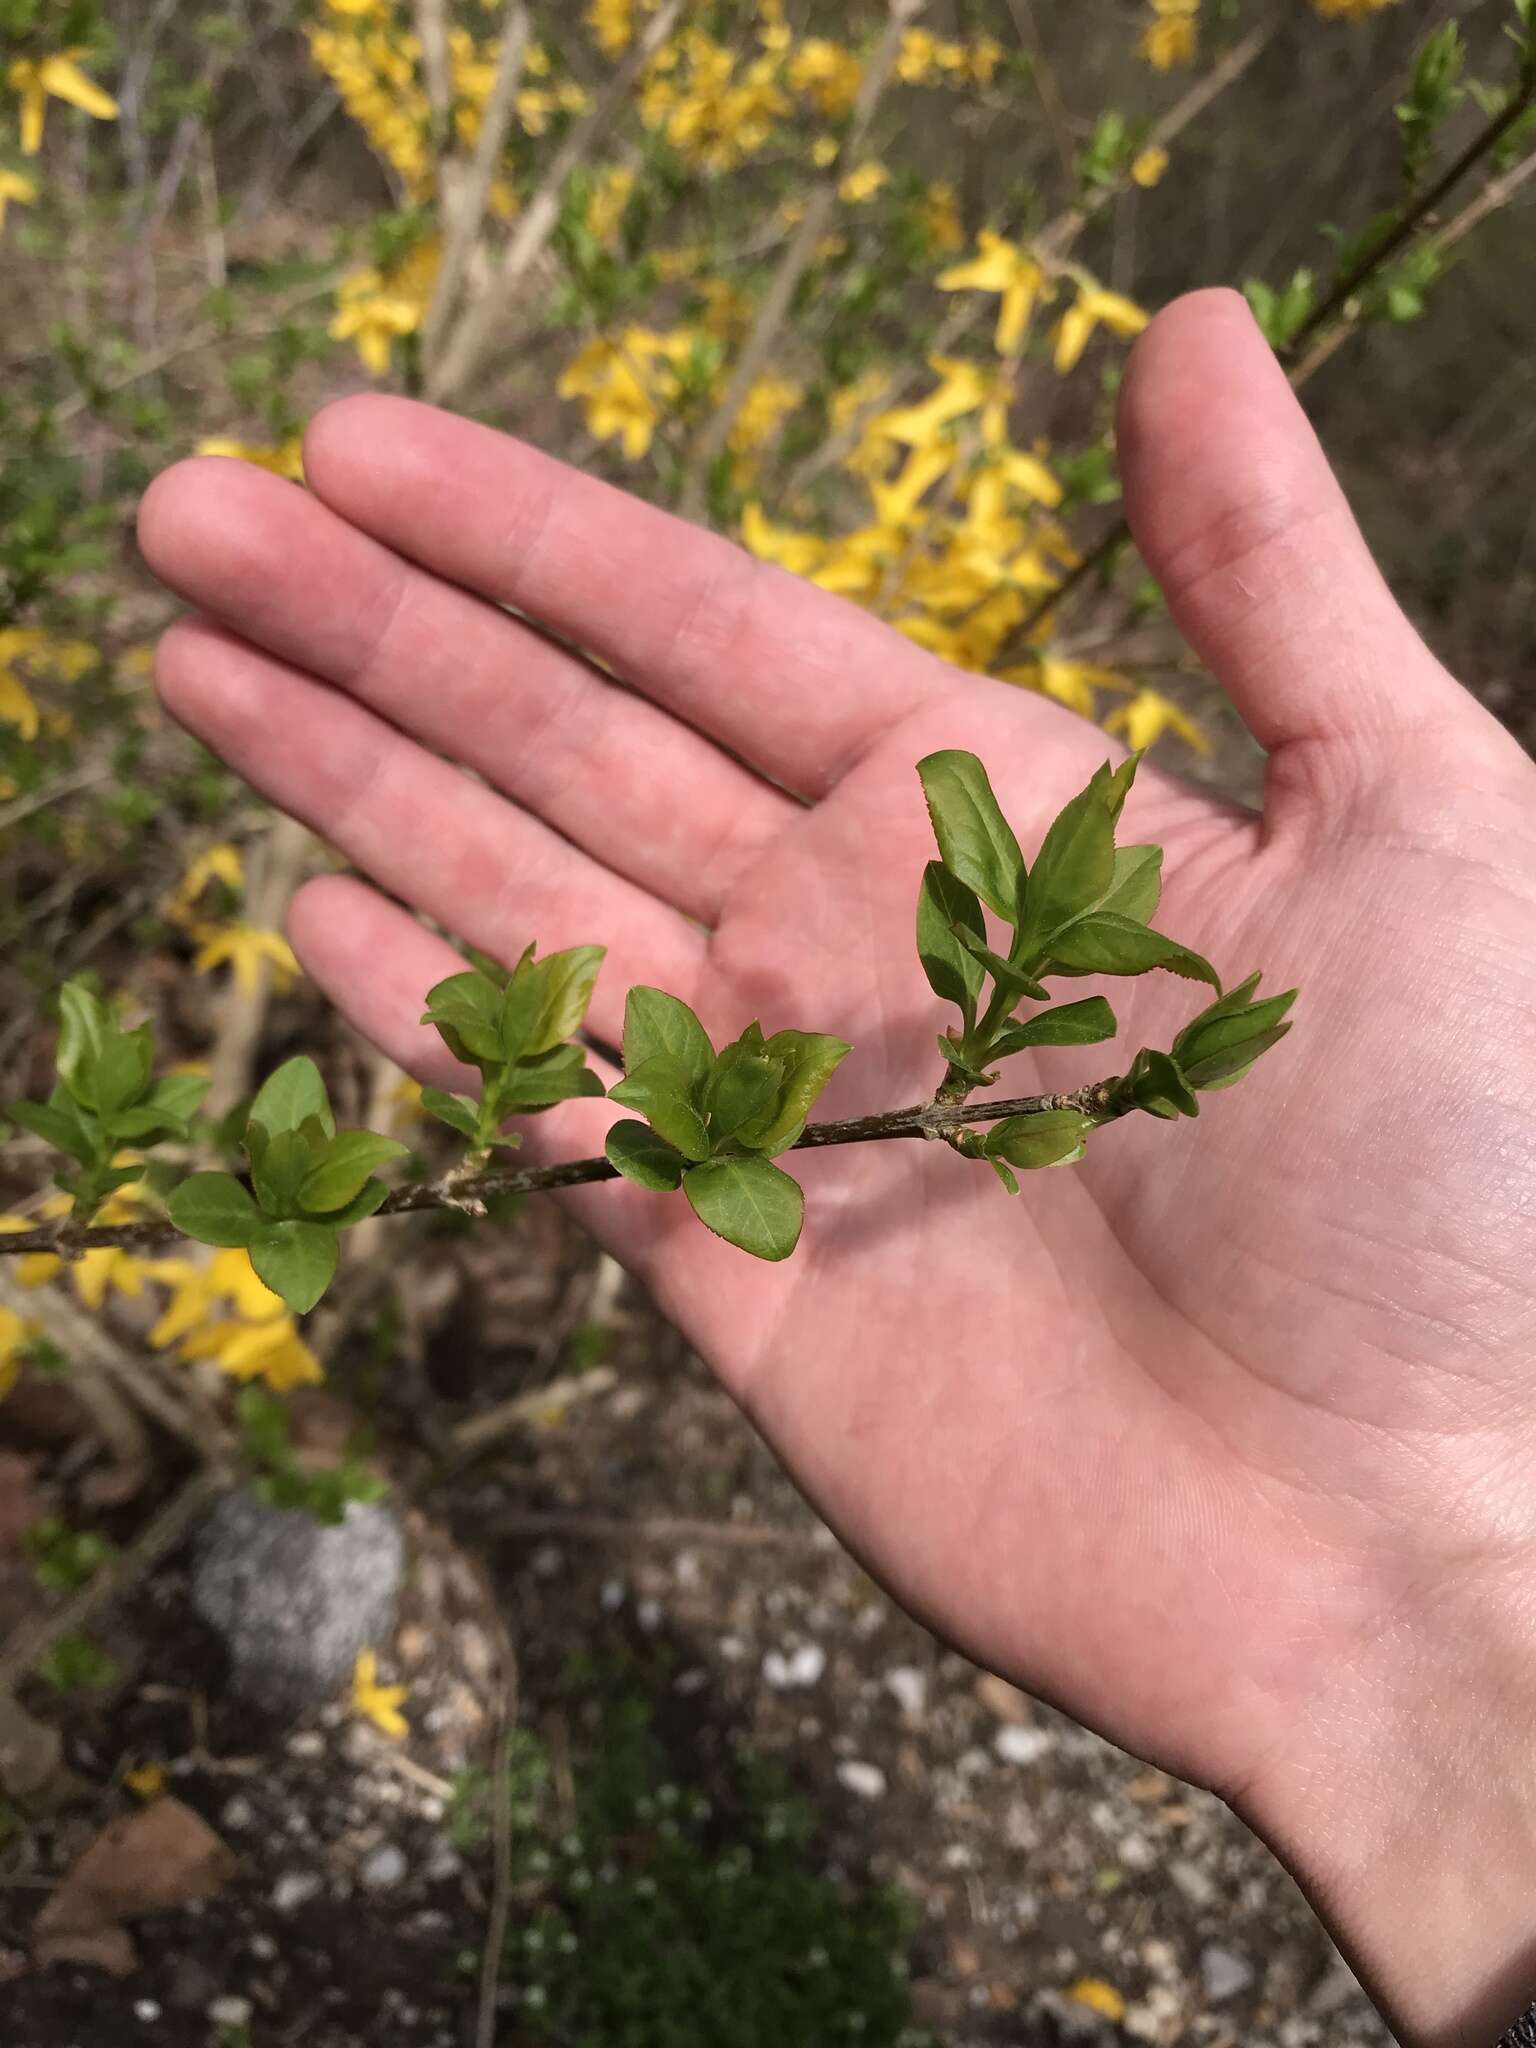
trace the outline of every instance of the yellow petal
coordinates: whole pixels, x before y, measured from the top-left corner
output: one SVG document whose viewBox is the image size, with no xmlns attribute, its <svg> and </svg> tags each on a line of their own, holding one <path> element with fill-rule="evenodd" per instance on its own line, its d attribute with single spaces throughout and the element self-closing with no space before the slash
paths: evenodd
<svg viewBox="0 0 1536 2048">
<path fill-rule="evenodd" d="M 67 56 L 60 54 L 43 60 L 39 68 L 39 82 L 45 92 L 70 104 L 98 119 L 114 119 L 119 111 L 117 101 L 94 82 Z"/>
<path fill-rule="evenodd" d="M 1080 360 L 1096 324 L 1094 316 L 1081 297 L 1062 317 L 1055 330 L 1054 367 L 1059 374 L 1067 375 Z"/>
</svg>

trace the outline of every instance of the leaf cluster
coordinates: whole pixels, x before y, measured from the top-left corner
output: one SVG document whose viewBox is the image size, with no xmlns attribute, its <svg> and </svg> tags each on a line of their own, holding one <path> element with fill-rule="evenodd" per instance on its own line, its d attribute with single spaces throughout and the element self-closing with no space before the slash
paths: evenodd
<svg viewBox="0 0 1536 2048">
<path fill-rule="evenodd" d="M 203 1076 L 179 1073 L 156 1079 L 154 1029 L 147 1023 L 129 1031 L 119 1025 L 113 1010 L 84 980 L 67 981 L 60 994 L 60 1030 L 55 1062 L 58 1079 L 46 1102 L 21 1101 L 7 1106 L 10 1118 L 76 1162 L 78 1171 L 59 1171 L 55 1183 L 74 1200 L 74 1215 L 87 1221 L 116 1189 L 140 1180 L 147 1171 L 143 1160 L 118 1161 L 123 1146 L 149 1146 L 171 1138 L 184 1141 L 209 1082 Z"/>
<path fill-rule="evenodd" d="M 337 1264 L 339 1231 L 377 1212 L 389 1191 L 375 1170 L 407 1153 L 399 1141 L 360 1128 L 338 1131 L 323 1078 L 312 1060 L 299 1055 L 278 1068 L 258 1091 L 247 1117 L 243 1141 L 250 1172 L 250 1185 L 226 1172 L 196 1172 L 172 1190 L 166 1203 L 172 1221 L 189 1237 L 210 1245 L 245 1248 L 259 1277 L 297 1313 L 313 1308 L 329 1284 Z"/>
<path fill-rule="evenodd" d="M 800 1186 L 771 1161 L 798 1142 L 813 1106 L 850 1047 L 838 1037 L 787 1029 L 766 1037 L 757 1022 L 718 1052 L 690 1006 L 657 988 L 631 989 L 626 1005 L 623 1047 L 625 1077 L 609 1094 L 646 1120 L 623 1119 L 608 1133 L 607 1159 L 626 1178 L 651 1190 L 682 1190 L 701 1221 L 725 1240 L 766 1260 L 782 1260 L 795 1249 L 804 1213 Z"/>
<path fill-rule="evenodd" d="M 531 944 L 510 974 L 503 977 L 481 968 L 465 969 L 431 988 L 423 1021 L 432 1025 L 456 1059 L 479 1070 L 483 1081 L 479 1098 L 431 1087 L 423 1089 L 422 1102 L 427 1112 L 469 1140 L 475 1151 L 518 1141 L 501 1135 L 501 1126 L 509 1117 L 536 1113 L 567 1099 L 603 1094 L 602 1082 L 587 1066 L 582 1046 L 568 1042 L 583 1025 L 606 949 L 581 945 L 537 959 Z"/>
<path fill-rule="evenodd" d="M 370 1503 L 379 1500 L 386 1490 L 383 1480 L 351 1449 L 338 1463 L 317 1467 L 306 1466 L 294 1448 L 287 1404 L 276 1394 L 256 1382 L 241 1388 L 238 1407 L 242 1446 L 259 1473 L 254 1487 L 259 1498 L 274 1508 L 300 1510 L 329 1526 L 343 1522 L 350 1502 Z"/>
</svg>

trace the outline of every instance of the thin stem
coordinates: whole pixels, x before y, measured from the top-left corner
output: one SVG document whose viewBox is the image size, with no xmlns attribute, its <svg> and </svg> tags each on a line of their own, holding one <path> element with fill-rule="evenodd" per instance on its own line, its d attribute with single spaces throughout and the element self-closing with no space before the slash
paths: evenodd
<svg viewBox="0 0 1536 2048">
<path fill-rule="evenodd" d="M 809 1125 L 791 1151 L 900 1139 L 942 1140 L 963 1126 L 1073 1108 L 1101 1123 L 1113 1122 L 1128 1111 L 1117 1090 L 1118 1076 L 1072 1092 L 965 1104 L 930 1102 L 858 1118 Z M 620 1177 L 606 1158 L 589 1158 L 518 1170 L 493 1170 L 459 1182 L 450 1177 L 395 1190 L 376 1213 L 382 1216 L 481 1205 L 498 1198 L 588 1185 Z M 0 1257 L 45 1252 L 67 1256 L 103 1247 L 148 1251 L 183 1236 L 169 1221 L 145 1221 L 121 1225 L 75 1226 L 65 1218 L 19 1232 L 0 1234 Z"/>
<path fill-rule="evenodd" d="M 1421 232 L 1445 198 L 1493 149 L 1536 100 L 1536 68 L 1527 67 L 1508 104 L 1473 139 L 1436 182 L 1407 207 L 1391 231 L 1364 254 L 1324 297 L 1276 354 L 1289 365 L 1292 388 L 1300 390 L 1348 335 L 1356 331 L 1356 323 L 1346 318 L 1335 339 L 1302 353 L 1339 315 L 1348 315 L 1350 303 L 1380 270 Z M 1027 642 L 1035 630 L 1092 576 L 1132 537 L 1129 523 L 1121 516 L 1056 587 L 1027 612 L 996 659 L 999 664 Z M 1489 205 L 1473 204 L 1474 225 L 1508 198 L 1520 181 L 1503 178 L 1488 188 Z"/>
</svg>

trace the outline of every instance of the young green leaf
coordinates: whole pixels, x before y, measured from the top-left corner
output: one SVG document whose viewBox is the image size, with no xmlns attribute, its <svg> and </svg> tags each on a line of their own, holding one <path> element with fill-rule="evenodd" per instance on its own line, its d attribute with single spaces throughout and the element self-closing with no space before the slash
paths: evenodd
<svg viewBox="0 0 1536 2048">
<path fill-rule="evenodd" d="M 779 1101 L 782 1083 L 780 1066 L 761 1051 L 754 1051 L 738 1042 L 723 1049 L 703 1093 L 702 1102 L 713 1142 L 718 1145 Z"/>
<path fill-rule="evenodd" d="M 507 1064 L 517 1064 L 532 1048 L 545 993 L 543 979 L 534 966 L 530 947 L 511 976 L 501 1000 L 496 1022 L 498 1057 Z"/>
<path fill-rule="evenodd" d="M 774 1156 L 795 1144 L 810 1113 L 838 1066 L 851 1050 L 849 1043 L 830 1035 L 787 1029 L 775 1033 L 764 1045 L 765 1054 L 777 1067 L 782 1079 L 773 1105 L 737 1129 L 736 1140 L 750 1149 Z"/>
<path fill-rule="evenodd" d="M 1081 1001 L 1057 1006 L 1024 1021 L 1006 1025 L 992 1042 L 988 1057 L 999 1059 L 1026 1049 L 1054 1046 L 1088 1045 L 1114 1038 L 1118 1027 L 1112 1008 L 1103 997 L 1092 997 Z"/>
<path fill-rule="evenodd" d="M 47 1104 L 24 1101 L 7 1105 L 7 1114 L 18 1124 L 86 1166 L 95 1158 L 100 1148 L 92 1122 L 62 1085 L 55 1087 Z"/>
<path fill-rule="evenodd" d="M 322 1161 L 328 1140 L 317 1117 L 310 1116 L 298 1129 L 285 1130 L 268 1137 L 260 1124 L 248 1127 L 247 1150 L 255 1191 L 263 1211 L 270 1217 L 290 1216 L 299 1205 L 300 1190 L 310 1172 Z"/>
<path fill-rule="evenodd" d="M 220 1247 L 248 1247 L 264 1221 L 250 1192 L 230 1174 L 208 1171 L 193 1174 L 173 1188 L 166 1202 L 171 1222 L 184 1234 L 202 1243 Z"/>
<path fill-rule="evenodd" d="M 1022 968 L 998 955 L 968 931 L 961 929 L 955 934 L 962 947 L 990 973 L 1000 988 L 1015 996 L 1024 996 L 1037 1001 L 1048 1000 L 1048 992 L 1039 981 L 1025 972 Z"/>
<path fill-rule="evenodd" d="M 1208 1069 L 1215 1080 L 1244 1067 L 1279 1040 L 1275 1034 L 1293 1005 L 1296 995 L 1295 989 L 1258 1001 L 1253 1000 L 1260 977 L 1256 974 L 1191 1020 L 1176 1037 L 1171 1051 L 1194 1086 L 1209 1086 L 1205 1077 L 1208 1062 L 1219 1062 Z M 1234 1051 L 1241 1055 L 1235 1060 L 1229 1057 Z"/>
<path fill-rule="evenodd" d="M 1160 900 L 1163 848 L 1152 845 L 1135 845 L 1115 849 L 1113 877 L 1109 890 L 1096 908 L 1116 912 L 1146 924 L 1156 912 Z"/>
<path fill-rule="evenodd" d="M 467 1138 L 474 1140 L 478 1132 L 478 1106 L 472 1098 L 428 1086 L 421 1090 L 421 1105 L 425 1112 Z"/>
<path fill-rule="evenodd" d="M 309 1169 L 298 1191 L 298 1206 L 309 1212 L 324 1213 L 342 1209 L 358 1195 L 380 1165 L 405 1157 L 410 1149 L 398 1141 L 365 1129 L 342 1130 L 330 1140 L 320 1161 Z"/>
<path fill-rule="evenodd" d="M 685 1175 L 682 1187 L 695 1213 L 711 1231 L 754 1256 L 771 1261 L 785 1260 L 795 1249 L 803 1219 L 803 1193 L 793 1178 L 761 1156 L 720 1158 L 692 1167 Z"/>
<path fill-rule="evenodd" d="M 1137 975 L 1156 969 L 1164 969 L 1185 978 L 1203 981 L 1220 990 L 1221 983 L 1213 967 L 1200 956 L 1163 935 L 1117 912 L 1095 911 L 1058 931 L 1050 942 L 1051 959 L 1046 973 Z"/>
<path fill-rule="evenodd" d="M 313 1060 L 301 1054 L 282 1064 L 265 1082 L 250 1106 L 248 1121 L 261 1127 L 270 1136 L 297 1129 L 308 1119 L 317 1118 L 327 1139 L 335 1134 L 335 1124 L 324 1082 Z"/>
<path fill-rule="evenodd" d="M 1063 925 L 1091 909 L 1111 890 L 1115 879 L 1114 828 L 1129 780 L 1122 785 L 1108 765 L 1097 771 L 1085 789 L 1062 809 L 1047 831 L 1025 887 L 1020 957 L 1030 957 Z M 1135 756 L 1126 765 L 1134 774 Z"/>
<path fill-rule="evenodd" d="M 974 754 L 948 749 L 928 756 L 917 765 L 943 864 L 953 877 L 977 894 L 998 916 L 1013 920 L 1024 866 L 1017 840 L 1003 816 L 982 763 Z"/>
<path fill-rule="evenodd" d="M 609 1091 L 611 1099 L 642 1114 L 665 1140 L 692 1161 L 706 1160 L 711 1150 L 711 1139 L 693 1098 L 694 1082 L 689 1069 L 679 1057 L 664 1052 L 653 1054 Z"/>
<path fill-rule="evenodd" d="M 370 1177 L 356 1195 L 339 1208 L 325 1212 L 321 1219 L 327 1227 L 334 1230 L 354 1225 L 375 1214 L 389 1197 L 390 1190 L 382 1180 Z"/>
<path fill-rule="evenodd" d="M 258 1277 L 296 1313 L 306 1313 L 316 1305 L 334 1276 L 338 1256 L 337 1235 L 334 1226 L 297 1219 L 263 1223 L 248 1244 L 249 1256 Z"/>
<path fill-rule="evenodd" d="M 153 1033 L 147 1024 L 131 1032 L 114 1030 L 107 1033 L 98 1053 L 93 1077 L 97 1108 L 103 1116 L 112 1116 L 136 1102 L 150 1080 L 154 1059 Z"/>
<path fill-rule="evenodd" d="M 499 1116 L 536 1112 L 575 1097 L 600 1096 L 605 1092 L 599 1077 L 585 1065 L 585 1053 L 579 1044 L 560 1044 L 547 1052 L 526 1059 L 499 1079 L 496 1095 Z"/>
<path fill-rule="evenodd" d="M 689 1161 L 645 1123 L 624 1118 L 610 1129 L 605 1142 L 605 1156 L 623 1177 L 647 1189 L 673 1191 L 680 1186 Z"/>
<path fill-rule="evenodd" d="M 167 1116 L 182 1120 L 190 1119 L 200 1106 L 211 1084 L 209 1076 L 195 1073 L 174 1073 L 155 1080 L 144 1096 L 141 1106 L 156 1110 Z"/>
<path fill-rule="evenodd" d="M 937 996 L 960 1007 L 967 1032 L 974 1028 L 977 1003 L 986 980 L 980 963 L 962 946 L 955 933 L 956 926 L 984 941 L 985 927 L 981 906 L 976 893 L 954 878 L 942 862 L 927 863 L 919 893 L 916 930 L 918 954 L 929 984 Z"/>
<path fill-rule="evenodd" d="M 1208 1092 L 1231 1085 L 1244 1076 L 1259 1057 L 1279 1043 L 1294 1028 L 1290 1022 L 1275 1025 L 1237 1043 L 1180 1064 L 1191 1087 Z"/>
<path fill-rule="evenodd" d="M 1132 1097 L 1140 1109 L 1170 1121 L 1180 1116 L 1195 1117 L 1199 1115 L 1199 1103 L 1179 1065 L 1167 1052 L 1143 1049 L 1137 1056 L 1128 1076 L 1128 1083 Z"/>
<path fill-rule="evenodd" d="M 1087 1136 L 1093 1127 L 1092 1121 L 1076 1110 L 1055 1110 L 1010 1118 L 988 1130 L 983 1141 L 983 1155 L 1029 1171 L 1072 1162 L 1083 1155 Z"/>
<path fill-rule="evenodd" d="M 642 986 L 631 989 L 627 997 L 623 1035 L 623 1060 L 628 1075 L 659 1054 L 666 1054 L 681 1064 L 692 1088 L 702 1088 L 714 1065 L 714 1049 L 699 1019 L 685 1003 L 661 990 Z"/>
<path fill-rule="evenodd" d="M 474 1062 L 502 1060 L 499 1025 L 503 998 L 499 987 L 486 975 L 472 969 L 460 971 L 434 985 L 428 992 L 423 1023 L 432 1023 L 456 1057 Z"/>
<path fill-rule="evenodd" d="M 571 1038 L 584 1022 L 606 948 L 588 944 L 558 952 L 536 964 L 541 1000 L 536 1024 L 524 1054 L 540 1054 Z"/>
<path fill-rule="evenodd" d="M 116 1028 L 111 1012 L 83 981 L 66 981 L 60 992 L 60 1032 L 55 1061 L 57 1071 L 73 1097 L 88 1108 L 96 1107 L 95 1074 L 97 1060 L 108 1037 Z"/>
</svg>

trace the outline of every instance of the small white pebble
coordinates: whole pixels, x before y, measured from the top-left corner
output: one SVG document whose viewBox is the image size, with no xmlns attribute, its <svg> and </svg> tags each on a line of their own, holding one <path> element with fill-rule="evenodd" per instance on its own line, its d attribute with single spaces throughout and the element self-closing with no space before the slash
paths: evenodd
<svg viewBox="0 0 1536 2048">
<path fill-rule="evenodd" d="M 1054 1748 L 1054 1738 L 1048 1731 L 1028 1725 L 1006 1724 L 995 1732 L 993 1745 L 996 1753 L 1003 1762 L 1025 1766 L 1038 1762 Z"/>
<path fill-rule="evenodd" d="M 845 1789 L 862 1798 L 874 1800 L 884 1796 L 887 1786 L 885 1774 L 877 1765 L 855 1759 L 849 1759 L 837 1764 L 836 1777 Z"/>
<path fill-rule="evenodd" d="M 609 1613 L 616 1612 L 623 1604 L 626 1591 L 624 1581 L 618 1578 L 612 1578 L 604 1582 L 600 1595 L 600 1604 L 603 1611 Z"/>
<path fill-rule="evenodd" d="M 146 1998 L 135 2002 L 133 2009 L 136 2018 L 147 2025 L 156 2021 L 162 2016 L 162 2008 L 156 2001 Z"/>
<path fill-rule="evenodd" d="M 891 1668 L 884 1676 L 884 1685 L 904 1713 L 916 1717 L 924 1712 L 927 1699 L 927 1675 L 918 1666 L 904 1665 Z"/>
<path fill-rule="evenodd" d="M 764 1657 L 762 1667 L 764 1681 L 775 1690 L 783 1690 L 809 1687 L 817 1683 L 825 1670 L 826 1654 L 819 1644 L 808 1643 L 788 1652 L 770 1651 Z"/>
<path fill-rule="evenodd" d="M 252 2003 L 244 1998 L 226 1994 L 214 2000 L 207 2009 L 207 2017 L 214 2025 L 231 2028 L 244 2028 L 249 2024 L 253 2011 Z"/>
</svg>

